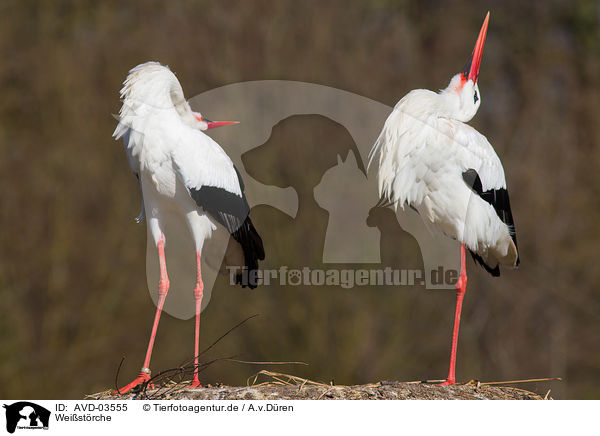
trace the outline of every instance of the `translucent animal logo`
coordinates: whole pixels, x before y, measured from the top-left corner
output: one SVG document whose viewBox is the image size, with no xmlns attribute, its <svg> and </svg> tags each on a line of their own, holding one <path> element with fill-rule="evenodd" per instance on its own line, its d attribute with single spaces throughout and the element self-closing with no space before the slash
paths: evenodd
<svg viewBox="0 0 600 436">
<path fill-rule="evenodd" d="M 322 255 L 322 263 L 373 264 L 380 262 L 381 233 L 379 229 L 368 225 L 369 212 L 378 202 L 375 171 L 365 172 L 368 155 L 387 117 L 393 108 L 365 97 L 335 88 L 304 82 L 268 80 L 238 83 L 210 90 L 189 100 L 192 109 L 204 113 L 215 119 L 237 119 L 241 123 L 233 127 L 211 131 L 210 135 L 222 146 L 238 169 L 244 182 L 246 195 L 251 208 L 266 205 L 282 212 L 293 219 L 298 215 L 299 201 L 298 192 L 291 186 L 280 186 L 261 182 L 245 169 L 242 157 L 269 141 L 274 127 L 283 120 L 299 115 L 321 115 L 344 127 L 354 143 L 352 149 L 332 167 L 323 171 L 322 180 L 314 187 L 314 199 L 329 215 Z M 196 277 L 194 248 L 186 223 L 173 216 L 165 233 L 169 235 L 166 252 L 171 288 L 163 310 L 174 316 L 185 320 L 195 315 L 193 293 Z M 425 284 L 427 289 L 453 289 L 453 285 L 431 281 L 432 272 L 442 267 L 446 270 L 458 269 L 457 257 L 458 247 L 456 241 L 432 235 L 415 212 L 408 207 L 395 211 L 399 225 L 417 240 L 423 257 Z M 204 247 L 202 261 L 204 289 L 203 309 L 209 304 L 215 282 L 220 274 L 227 274 L 226 264 L 229 235 L 224 231 L 216 231 Z M 158 259 L 152 239 L 148 236 L 147 255 L 147 284 L 154 302 L 158 301 Z M 278 161 L 279 167 L 271 167 L 267 171 L 276 172 L 299 164 L 288 156 L 282 156 Z M 266 248 L 265 265 L 272 268 L 279 267 Z M 308 142 L 312 139 L 313 131 L 300 132 Z M 261 223 L 255 221 L 256 228 L 262 233 Z"/>
</svg>

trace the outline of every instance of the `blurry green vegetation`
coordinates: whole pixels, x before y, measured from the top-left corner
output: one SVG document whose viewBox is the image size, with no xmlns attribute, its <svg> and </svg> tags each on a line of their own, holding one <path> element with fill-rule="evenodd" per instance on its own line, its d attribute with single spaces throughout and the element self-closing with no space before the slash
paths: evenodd
<svg viewBox="0 0 600 436">
<path fill-rule="evenodd" d="M 459 345 L 458 378 L 490 380 L 558 376 L 566 380 L 552 386 L 554 398 L 600 398 L 600 269 L 596 265 L 600 233 L 600 59 L 599 6 L 597 1 L 408 1 L 148 2 L 139 0 L 130 2 L 4 1 L 0 7 L 0 252 L 0 398 L 76 398 L 111 386 L 121 356 L 128 356 L 120 375 L 123 383 L 135 376 L 143 358 L 154 310 L 145 283 L 145 228 L 132 222 L 139 208 L 139 194 L 121 145 L 110 138 L 119 106 L 118 89 L 130 67 L 147 60 L 158 60 L 176 71 L 188 97 L 227 83 L 263 79 L 301 80 L 341 88 L 393 106 L 410 88 L 442 89 L 467 58 L 486 10 L 492 12 L 480 78 L 483 104 L 472 124 L 489 138 L 501 157 L 508 177 L 523 266 L 495 280 L 469 262 L 469 281 Z M 213 353 L 253 360 L 306 361 L 310 366 L 279 369 L 321 381 L 350 385 L 384 379 L 408 380 L 445 377 L 454 309 L 454 293 L 405 289 L 262 288 L 249 293 L 220 280 L 202 320 L 202 345 L 206 345 L 240 320 L 255 313 L 262 314 L 225 338 Z M 265 239 L 270 265 L 285 263 L 318 267 L 323 234 L 314 231 L 327 223 L 327 212 L 310 202 L 297 222 L 264 205 L 251 211 L 257 228 L 270 229 Z M 154 371 L 172 367 L 191 357 L 193 349 L 193 320 L 185 322 L 163 315 L 152 364 Z M 386 239 L 381 253 L 387 266 L 420 267 L 418 245 L 383 212 L 376 219 Z M 261 367 L 219 362 L 203 374 L 205 383 L 241 384 Z M 262 160 L 247 156 L 248 172 L 255 177 L 277 171 L 285 181 L 286 166 L 275 150 Z M 296 165 L 325 169 L 336 164 L 330 154 L 312 150 L 306 136 Z M 546 384 L 534 386 L 545 393 Z"/>
</svg>

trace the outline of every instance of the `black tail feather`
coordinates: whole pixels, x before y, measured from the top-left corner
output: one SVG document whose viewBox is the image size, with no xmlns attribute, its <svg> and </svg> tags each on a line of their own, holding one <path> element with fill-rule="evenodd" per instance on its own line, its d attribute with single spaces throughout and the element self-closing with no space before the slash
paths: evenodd
<svg viewBox="0 0 600 436">
<path fill-rule="evenodd" d="M 470 250 L 469 251 L 472 256 L 475 263 L 479 263 L 485 270 L 493 276 L 496 277 L 500 276 L 500 271 L 499 264 L 498 266 L 497 264 L 495 268 L 492 268 L 485 263 L 481 256 Z"/>
<path fill-rule="evenodd" d="M 462 173 L 463 179 L 466 184 L 482 199 L 488 203 L 493 207 L 501 221 L 507 225 L 511 237 L 518 252 L 517 240 L 514 222 L 510 206 L 509 196 L 506 187 L 491 189 L 484 191 L 482 186 L 482 182 L 476 170 L 469 169 Z M 488 272 L 494 276 L 499 276 L 499 270 L 498 266 L 493 269 L 484 263 L 481 257 L 472 252 L 471 253 L 476 263 L 480 263 Z M 516 267 L 521 263 L 517 253 Z"/>
<path fill-rule="evenodd" d="M 254 226 L 249 216 L 247 216 L 241 226 L 232 233 L 233 238 L 241 245 L 244 254 L 245 264 L 245 270 L 236 276 L 236 284 L 240 284 L 243 288 L 247 286 L 252 289 L 257 287 L 257 279 L 258 261 L 265 259 L 265 254 L 262 240 Z"/>
</svg>

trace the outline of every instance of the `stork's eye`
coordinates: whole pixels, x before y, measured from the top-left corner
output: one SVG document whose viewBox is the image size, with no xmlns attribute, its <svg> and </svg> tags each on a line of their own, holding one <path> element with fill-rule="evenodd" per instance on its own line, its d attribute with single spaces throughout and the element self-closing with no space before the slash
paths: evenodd
<svg viewBox="0 0 600 436">
<path fill-rule="evenodd" d="M 478 100 L 478 96 L 477 91 L 475 91 L 474 96 L 474 104 L 476 104 Z"/>
</svg>

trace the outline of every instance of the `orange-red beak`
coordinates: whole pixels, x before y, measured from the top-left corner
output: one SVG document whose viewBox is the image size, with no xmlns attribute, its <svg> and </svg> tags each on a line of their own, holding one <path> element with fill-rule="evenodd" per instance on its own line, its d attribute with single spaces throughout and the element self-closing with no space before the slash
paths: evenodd
<svg viewBox="0 0 600 436">
<path fill-rule="evenodd" d="M 488 26 L 490 12 L 489 14 L 489 10 L 484 21 L 478 37 L 471 57 L 465 66 L 463 70 L 462 75 L 464 81 L 471 80 L 476 83 L 478 78 L 482 55 Z"/>
<path fill-rule="evenodd" d="M 206 119 L 203 120 L 207 122 L 207 129 L 208 129 L 229 125 L 237 124 L 240 122 L 236 121 L 210 121 Z"/>
<path fill-rule="evenodd" d="M 240 122 L 236 121 L 212 121 L 206 118 L 199 114 L 195 113 L 194 115 L 197 120 L 206 122 L 207 125 L 207 129 L 210 129 L 228 125 L 238 124 Z"/>
</svg>

